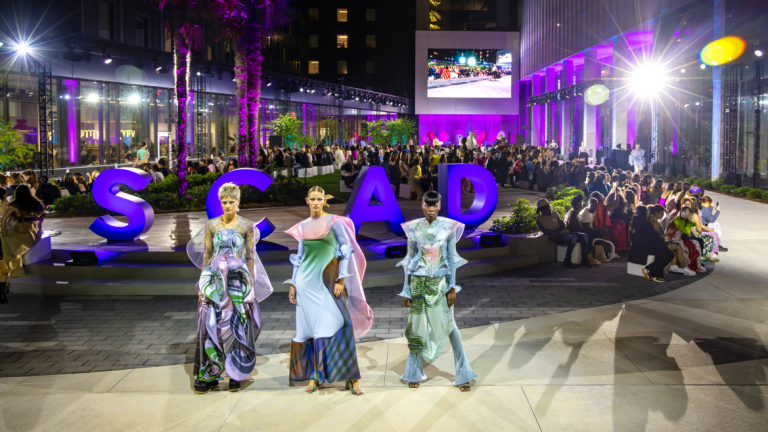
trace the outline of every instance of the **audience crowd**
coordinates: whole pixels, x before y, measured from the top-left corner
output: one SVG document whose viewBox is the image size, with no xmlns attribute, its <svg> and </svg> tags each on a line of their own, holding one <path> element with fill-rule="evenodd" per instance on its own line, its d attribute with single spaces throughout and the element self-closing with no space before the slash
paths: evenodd
<svg viewBox="0 0 768 432">
<path fill-rule="evenodd" d="M 599 265 L 619 256 L 627 256 L 629 262 L 642 265 L 647 279 L 663 283 L 665 271 L 691 275 L 706 271 L 701 262 L 718 261 L 718 253 L 728 250 L 721 245 L 722 230 L 717 220 L 720 214 L 719 206 L 699 188 L 682 181 L 668 183 L 650 174 L 641 175 L 601 165 L 590 165 L 584 152 L 561 155 L 559 146 L 529 147 L 510 145 L 501 133 L 493 143 L 478 143 L 476 135 L 472 133 L 457 145 L 444 145 L 437 140 L 427 146 L 407 145 L 321 145 L 287 149 L 277 148 L 259 150 L 257 168 L 264 169 L 271 165 L 279 169 L 289 169 L 296 176 L 301 168 L 333 165 L 341 170 L 342 181 L 351 189 L 364 166 L 382 166 L 393 189 L 399 197 L 401 185 L 409 185 L 412 199 L 421 199 L 423 192 L 438 189 L 438 165 L 442 163 L 480 164 L 494 176 L 498 188 L 522 188 L 544 192 L 559 186 L 573 187 L 581 191 L 570 200 L 571 208 L 563 216 L 554 211 L 546 198 L 536 202 L 537 227 L 555 243 L 567 247 L 564 265 L 570 267 Z M 20 186 L 27 188 L 30 196 L 45 205 L 50 205 L 64 193 L 69 195 L 88 194 L 99 172 L 66 174 L 60 183 L 54 184 L 30 171 L 0 177 L 0 193 L 6 192 L 0 212 L 6 214 Z M 187 174 L 225 173 L 239 168 L 238 160 L 219 157 L 187 162 Z M 152 175 L 152 182 L 161 182 L 176 169 L 163 158 L 152 164 L 140 151 L 135 166 Z M 572 258 L 576 244 L 580 244 L 582 253 L 579 265 Z M 472 183 L 463 178 L 462 191 L 473 192 Z M 23 219 L 38 215 L 16 211 Z M 38 208 L 26 204 L 25 209 Z M 29 201 L 25 191 L 23 200 Z"/>
</svg>

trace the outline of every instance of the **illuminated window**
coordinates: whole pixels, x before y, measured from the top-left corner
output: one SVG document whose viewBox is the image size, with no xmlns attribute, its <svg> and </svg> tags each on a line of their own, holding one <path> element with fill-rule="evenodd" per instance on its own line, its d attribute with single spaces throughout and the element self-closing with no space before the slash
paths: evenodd
<svg viewBox="0 0 768 432">
<path fill-rule="evenodd" d="M 337 9 L 337 22 L 347 22 L 347 16 L 348 14 L 347 9 Z"/>
<path fill-rule="evenodd" d="M 376 48 L 376 36 L 374 35 L 366 35 L 366 48 Z"/>
<path fill-rule="evenodd" d="M 319 36 L 317 35 L 309 35 L 309 47 L 312 48 L 318 48 L 319 44 Z"/>
<path fill-rule="evenodd" d="M 366 21 L 371 22 L 377 21 L 376 20 L 376 10 L 374 9 L 366 9 Z"/>
<path fill-rule="evenodd" d="M 319 9 L 315 8 L 310 8 L 309 11 L 309 20 L 312 21 L 318 21 L 319 19 Z"/>
<path fill-rule="evenodd" d="M 311 74 L 318 74 L 319 72 L 319 61 L 309 61 L 309 68 L 308 73 Z"/>
<path fill-rule="evenodd" d="M 366 61 L 366 74 L 375 74 L 375 61 Z"/>
<path fill-rule="evenodd" d="M 348 46 L 348 36 L 346 35 L 337 35 L 337 48 L 347 48 Z"/>
<path fill-rule="evenodd" d="M 342 74 L 347 74 L 347 61 L 337 61 L 337 73 Z"/>
</svg>

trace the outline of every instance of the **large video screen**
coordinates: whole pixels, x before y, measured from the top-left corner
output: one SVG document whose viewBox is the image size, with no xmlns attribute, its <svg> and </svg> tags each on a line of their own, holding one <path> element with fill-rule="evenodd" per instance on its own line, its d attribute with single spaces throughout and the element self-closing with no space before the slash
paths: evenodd
<svg viewBox="0 0 768 432">
<path fill-rule="evenodd" d="M 512 54 L 510 50 L 480 49 L 428 49 L 428 98 L 511 98 L 512 66 Z"/>
</svg>

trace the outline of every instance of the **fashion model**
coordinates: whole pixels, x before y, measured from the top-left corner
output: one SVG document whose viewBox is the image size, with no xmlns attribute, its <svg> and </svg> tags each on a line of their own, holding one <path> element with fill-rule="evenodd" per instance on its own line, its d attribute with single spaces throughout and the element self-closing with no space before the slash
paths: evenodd
<svg viewBox="0 0 768 432">
<path fill-rule="evenodd" d="M 229 378 L 229 391 L 238 391 L 254 369 L 256 357 L 255 344 L 262 326 L 258 303 L 268 297 L 274 291 L 264 268 L 256 254 L 255 247 L 260 235 L 253 222 L 237 215 L 240 199 L 240 188 L 232 183 L 224 183 L 218 193 L 224 215 L 207 221 L 204 228 L 188 243 L 187 250 L 192 262 L 203 269 L 198 284 L 199 307 L 198 314 L 199 368 L 194 385 L 195 393 L 206 393 L 216 386 L 225 370 Z"/>
<path fill-rule="evenodd" d="M 645 166 L 645 160 L 644 156 L 645 154 L 645 150 L 641 149 L 639 145 L 635 143 L 634 149 L 630 152 L 629 159 L 629 163 L 634 169 L 634 174 L 640 174 Z"/>
<path fill-rule="evenodd" d="M 446 341 L 450 340 L 453 350 L 456 375 L 453 385 L 459 385 L 461 391 L 470 391 L 470 381 L 477 377 L 471 368 L 465 354 L 460 334 L 453 318 L 453 306 L 456 302 L 456 295 L 462 288 L 456 284 L 456 269 L 468 262 L 456 253 L 456 244 L 460 239 L 464 229 L 464 224 L 450 219 L 437 216 L 440 209 L 441 198 L 439 193 L 432 191 L 424 193 L 422 207 L 425 217 L 407 222 L 402 225 L 408 239 L 407 256 L 396 265 L 404 267 L 405 283 L 400 295 L 409 311 L 405 334 L 410 352 L 402 379 L 412 388 L 419 388 L 419 382 L 427 378 L 423 372 L 422 359 L 430 363 L 436 359 Z"/>
<path fill-rule="evenodd" d="M 289 301 L 296 305 L 296 335 L 291 344 L 289 382 L 309 381 L 305 392 L 312 393 L 323 383 L 346 381 L 346 389 L 357 395 L 362 395 L 363 391 L 359 384 L 360 374 L 356 353 L 355 338 L 362 336 L 370 330 L 373 319 L 372 312 L 366 301 L 362 286 L 362 280 L 365 272 L 366 260 L 355 238 L 354 224 L 350 219 L 325 213 L 323 209 L 330 197 L 319 186 L 310 189 L 306 201 L 310 208 L 310 217 L 285 231 L 299 242 L 298 253 L 289 257 L 294 267 L 293 278 L 284 282 L 290 284 Z"/>
</svg>

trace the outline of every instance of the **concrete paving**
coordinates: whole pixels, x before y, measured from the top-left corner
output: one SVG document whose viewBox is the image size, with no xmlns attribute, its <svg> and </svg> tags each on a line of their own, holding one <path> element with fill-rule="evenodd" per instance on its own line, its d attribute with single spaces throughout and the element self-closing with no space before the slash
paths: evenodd
<svg viewBox="0 0 768 432">
<path fill-rule="evenodd" d="M 462 393 L 452 386 L 453 360 L 447 348 L 433 364 L 424 367 L 428 380 L 418 389 L 409 389 L 400 380 L 408 350 L 403 337 L 359 343 L 358 354 L 366 394 L 357 398 L 335 385 L 310 395 L 288 385 L 287 373 L 288 355 L 284 352 L 257 357 L 257 367 L 246 389 L 238 393 L 218 391 L 200 397 L 191 393 L 191 364 L 114 371 L 0 378 L 0 428 L 7 430 L 243 430 L 403 430 L 642 431 L 763 431 L 768 420 L 766 379 L 768 326 L 766 320 L 768 267 L 763 263 L 768 247 L 764 205 L 717 194 L 724 212 L 720 220 L 725 233 L 723 241 L 730 249 L 709 275 L 680 288 L 660 293 L 649 293 L 647 298 L 558 313 L 554 308 L 548 315 L 463 328 L 462 335 L 469 361 L 478 376 L 470 393 Z M 3 320 L 21 319 L 12 308 L 2 308 Z M 575 283 L 591 282 L 585 277 Z"/>
</svg>

